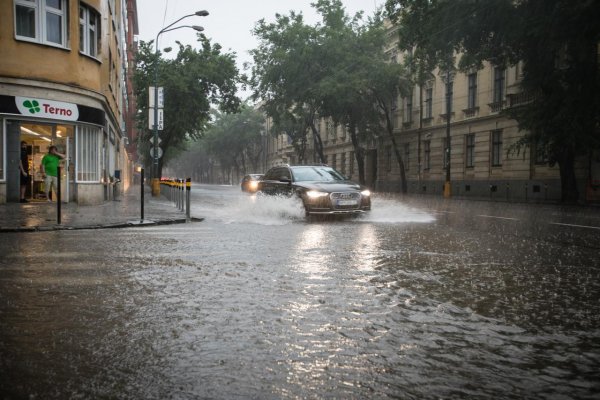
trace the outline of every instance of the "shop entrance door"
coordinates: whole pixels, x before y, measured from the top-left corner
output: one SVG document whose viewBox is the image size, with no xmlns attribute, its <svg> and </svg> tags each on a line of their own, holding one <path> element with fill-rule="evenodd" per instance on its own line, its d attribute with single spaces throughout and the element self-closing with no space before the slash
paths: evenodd
<svg viewBox="0 0 600 400">
<path fill-rule="evenodd" d="M 61 189 L 61 198 L 64 203 L 69 202 L 71 195 L 71 174 L 72 170 L 71 165 L 71 152 L 70 137 L 57 137 L 55 141 L 58 151 L 66 155 L 65 160 L 60 164 L 61 172 L 60 181 Z"/>
<path fill-rule="evenodd" d="M 31 200 L 45 201 L 45 185 L 41 171 L 41 160 L 48 151 L 49 145 L 55 145 L 60 153 L 65 154 L 65 159 L 60 163 L 61 171 L 61 200 L 68 203 L 72 198 L 72 187 L 74 180 L 74 169 L 72 163 L 73 158 L 72 153 L 72 142 L 74 127 L 66 125 L 31 123 L 20 120 L 20 136 L 21 140 L 26 141 L 32 147 L 30 165 L 30 173 L 32 177 L 31 188 Z"/>
</svg>

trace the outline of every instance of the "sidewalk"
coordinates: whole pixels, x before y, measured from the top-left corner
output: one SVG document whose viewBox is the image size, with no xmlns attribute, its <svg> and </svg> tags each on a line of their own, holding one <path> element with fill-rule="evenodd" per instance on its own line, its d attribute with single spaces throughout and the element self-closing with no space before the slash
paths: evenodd
<svg viewBox="0 0 600 400">
<path fill-rule="evenodd" d="M 0 232 L 22 232 L 56 230 L 117 228 L 182 223 L 199 221 L 203 219 L 191 217 L 188 222 L 185 212 L 177 209 L 174 203 L 162 196 L 152 198 L 149 187 L 144 194 L 144 220 L 141 219 L 141 196 L 139 187 L 132 187 L 129 191 L 120 195 L 117 200 L 109 201 L 99 205 L 89 206 L 81 206 L 74 203 L 61 203 L 61 225 L 57 224 L 57 204 L 53 202 L 8 203 L 0 205 Z"/>
</svg>

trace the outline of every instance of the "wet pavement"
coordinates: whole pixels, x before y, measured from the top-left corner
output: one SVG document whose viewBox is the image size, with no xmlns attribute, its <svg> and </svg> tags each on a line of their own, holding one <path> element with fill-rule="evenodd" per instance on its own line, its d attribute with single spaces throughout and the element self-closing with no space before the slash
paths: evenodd
<svg viewBox="0 0 600 400">
<path fill-rule="evenodd" d="M 58 221 L 58 211 L 56 202 L 34 201 L 27 203 L 8 203 L 0 205 L 0 232 L 23 232 L 55 230 L 117 228 L 163 224 L 183 223 L 187 222 L 185 211 L 180 211 L 173 202 L 163 195 L 153 198 L 149 188 L 145 188 L 144 199 L 144 219 L 142 213 L 141 195 L 139 187 L 131 187 L 127 192 L 120 194 L 116 200 L 108 201 L 101 204 L 84 206 L 73 203 L 62 203 L 60 213 L 60 225 Z M 198 221 L 196 217 L 190 215 L 189 221 Z"/>
<path fill-rule="evenodd" d="M 433 399 L 597 399 L 600 392 L 600 219 L 596 209 L 374 196 L 372 212 L 358 219 L 306 220 L 299 204 L 287 199 L 261 199 L 241 193 L 237 187 L 197 186 L 193 187 L 192 215 L 206 217 L 202 223 L 151 226 L 141 229 L 66 230 L 0 234 L 0 399 L 118 398 L 123 399 Z"/>
</svg>

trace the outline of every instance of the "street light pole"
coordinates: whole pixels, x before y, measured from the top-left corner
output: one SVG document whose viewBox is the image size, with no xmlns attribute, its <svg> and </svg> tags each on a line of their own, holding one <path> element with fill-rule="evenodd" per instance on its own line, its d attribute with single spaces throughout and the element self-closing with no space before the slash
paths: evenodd
<svg viewBox="0 0 600 400">
<path fill-rule="evenodd" d="M 444 192 L 443 194 L 445 198 L 451 197 L 451 161 L 450 126 L 451 107 L 452 93 L 451 86 L 453 83 L 451 80 L 451 73 L 449 68 L 446 75 L 446 145 L 444 150 L 446 154 L 446 172 L 444 188 Z"/>
<path fill-rule="evenodd" d="M 153 159 L 152 190 L 152 195 L 156 197 L 160 195 L 160 181 L 158 163 L 159 158 L 158 133 L 158 74 L 159 61 L 158 40 L 160 35 L 166 32 L 182 28 L 191 28 L 197 31 L 203 31 L 203 27 L 195 25 L 192 26 L 188 25 L 173 27 L 177 23 L 186 18 L 193 16 L 208 16 L 209 14 L 207 10 L 202 10 L 182 17 L 160 30 L 156 36 L 155 43 L 155 60 L 154 93 L 154 107 L 153 118 L 154 122 L 153 129 L 153 150 L 152 155 Z"/>
</svg>

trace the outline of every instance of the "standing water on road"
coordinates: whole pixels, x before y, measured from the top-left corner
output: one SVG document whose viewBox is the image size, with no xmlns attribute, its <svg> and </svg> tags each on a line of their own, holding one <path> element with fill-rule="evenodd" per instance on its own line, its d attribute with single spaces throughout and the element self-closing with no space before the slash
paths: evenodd
<svg viewBox="0 0 600 400">
<path fill-rule="evenodd" d="M 430 201 L 374 197 L 372 212 L 356 219 L 306 220 L 299 202 L 288 199 L 257 199 L 230 187 L 202 186 L 193 190 L 192 214 L 206 218 L 203 223 L 116 230 L 47 232 L 4 235 L 0 244 L 0 391 L 4 398 L 212 398 L 301 399 L 305 398 L 382 399 L 595 399 L 600 392 L 600 254 L 597 233 L 551 224 L 554 213 L 503 207 L 504 215 L 474 202 L 460 208 Z M 561 224 L 571 216 L 561 213 Z"/>
</svg>

